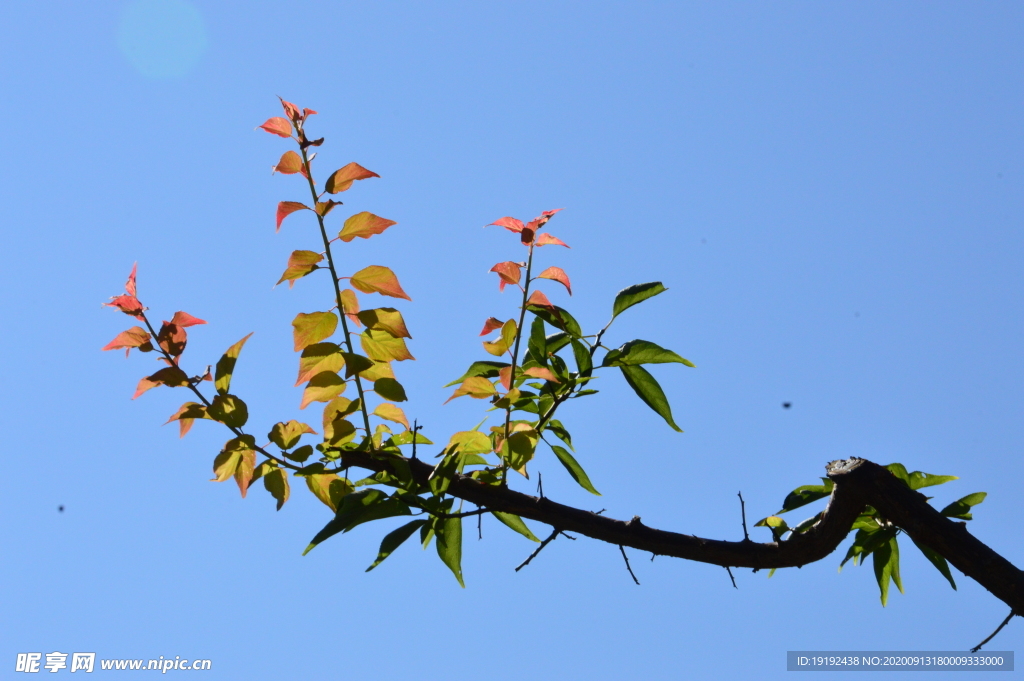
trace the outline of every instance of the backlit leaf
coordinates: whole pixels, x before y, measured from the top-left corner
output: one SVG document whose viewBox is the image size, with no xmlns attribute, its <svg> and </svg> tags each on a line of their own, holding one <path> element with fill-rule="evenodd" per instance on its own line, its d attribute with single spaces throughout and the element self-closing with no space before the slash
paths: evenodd
<svg viewBox="0 0 1024 681">
<path fill-rule="evenodd" d="M 394 372 L 389 362 L 385 361 L 375 361 L 371 367 L 359 373 L 360 378 L 368 381 L 373 382 L 382 378 L 395 378 Z"/>
<path fill-rule="evenodd" d="M 517 331 L 515 321 L 511 319 L 503 324 L 500 338 L 493 342 L 483 342 L 484 349 L 489 353 L 496 356 L 501 356 L 511 348 L 515 340 Z"/>
<path fill-rule="evenodd" d="M 387 296 L 412 300 L 401 287 L 397 278 L 391 270 L 386 267 L 373 265 L 365 268 L 354 274 L 350 279 L 353 286 L 364 293 L 371 293 L 376 292 Z"/>
<path fill-rule="evenodd" d="M 289 150 L 282 155 L 277 165 L 273 167 L 273 172 L 279 172 L 283 174 L 293 174 L 303 172 L 302 160 L 296 152 Z"/>
<path fill-rule="evenodd" d="M 552 245 L 559 245 L 567 248 L 571 248 L 566 243 L 548 233 L 543 233 L 536 239 L 535 244 L 537 246 Z"/>
<path fill-rule="evenodd" d="M 396 338 L 412 338 L 399 311 L 393 308 L 377 308 L 358 312 L 358 319 L 369 329 L 384 331 Z"/>
<path fill-rule="evenodd" d="M 254 455 L 255 441 L 253 437 L 248 434 L 229 440 L 215 459 L 213 468 L 215 477 L 211 481 L 223 482 L 234 476 L 238 467 L 242 461 L 242 452 L 248 452 Z"/>
<path fill-rule="evenodd" d="M 487 398 L 497 394 L 497 392 L 490 380 L 481 376 L 473 376 L 465 379 L 452 395 L 445 403 L 464 395 L 468 395 L 474 398 L 479 399 Z"/>
<path fill-rule="evenodd" d="M 165 424 L 175 420 L 179 421 L 179 437 L 184 437 L 191 428 L 195 419 L 208 419 L 205 406 L 194 402 L 185 402 L 175 414 L 171 416 Z"/>
<path fill-rule="evenodd" d="M 555 375 L 548 369 L 541 367 L 532 367 L 523 371 L 523 375 L 542 379 L 548 381 L 558 383 L 559 381 Z"/>
<path fill-rule="evenodd" d="M 628 384 L 645 403 L 660 416 L 676 431 L 683 432 L 673 420 L 669 403 L 659 384 L 652 375 L 640 366 L 623 365 L 619 367 Z"/>
<path fill-rule="evenodd" d="M 274 425 L 268 436 L 271 441 L 283 450 L 288 450 L 295 446 L 303 434 L 316 434 L 316 431 L 306 424 L 295 420 L 291 420 L 287 422 L 280 422 Z"/>
<path fill-rule="evenodd" d="M 367 573 L 372 570 L 380 564 L 387 558 L 403 543 L 414 533 L 428 522 L 427 520 L 415 520 L 394 530 L 386 535 L 383 539 L 381 543 L 377 558 L 366 570 Z"/>
<path fill-rule="evenodd" d="M 627 309 L 643 301 L 659 294 L 667 290 L 660 282 L 651 282 L 649 283 L 634 285 L 622 290 L 617 294 L 613 304 L 613 310 L 612 315 L 613 319 Z"/>
<path fill-rule="evenodd" d="M 602 366 L 614 366 L 668 363 L 680 363 L 690 367 L 695 367 L 693 363 L 672 351 L 661 347 L 654 343 L 643 340 L 634 340 L 623 344 L 620 348 L 609 351 L 604 358 Z"/>
<path fill-rule="evenodd" d="M 303 392 L 300 409 L 304 409 L 313 402 L 328 402 L 343 393 L 346 387 L 345 381 L 335 372 L 325 371 L 314 376 L 308 383 Z"/>
<path fill-rule="evenodd" d="M 132 399 L 136 398 L 145 392 L 160 385 L 166 385 L 170 387 L 179 387 L 189 385 L 188 376 L 179 367 L 175 366 L 161 369 L 149 376 L 142 379 L 139 383 L 136 391 Z"/>
<path fill-rule="evenodd" d="M 893 536 L 890 540 L 877 548 L 873 554 L 873 563 L 874 571 L 880 590 L 880 597 L 883 607 L 887 605 L 890 577 L 902 594 L 903 590 L 899 570 L 899 553 L 897 539 Z"/>
<path fill-rule="evenodd" d="M 175 324 L 164 322 L 156 337 L 157 345 L 168 354 L 174 357 L 180 356 L 183 352 L 186 346 L 187 340 L 187 334 L 184 329 Z"/>
<path fill-rule="evenodd" d="M 824 484 L 820 485 L 807 485 L 799 487 L 790 492 L 785 499 L 782 508 L 778 513 L 781 514 L 803 506 L 830 495 L 833 489 L 833 482 L 827 478 L 822 478 Z"/>
<path fill-rule="evenodd" d="M 461 518 L 445 518 L 437 523 L 435 527 L 437 552 L 442 561 L 452 572 L 461 586 L 465 588 L 461 567 L 462 541 L 462 531 Z"/>
<path fill-rule="evenodd" d="M 404 388 L 398 381 L 393 378 L 380 378 L 374 382 L 373 388 L 376 393 L 385 399 L 396 402 L 406 401 L 407 397 Z"/>
<path fill-rule="evenodd" d="M 245 425 L 248 417 L 247 407 L 244 401 L 233 395 L 227 394 L 223 395 L 219 394 L 213 397 L 211 404 L 206 410 L 211 419 L 221 422 L 230 427 L 239 428 Z"/>
<path fill-rule="evenodd" d="M 380 177 L 379 175 L 366 169 L 354 162 L 353 162 L 334 172 L 328 179 L 324 187 L 328 193 L 335 194 L 346 190 L 351 186 L 354 181 L 376 177 Z"/>
<path fill-rule="evenodd" d="M 544 308 L 552 309 L 555 307 L 549 300 L 543 292 L 539 290 L 534 290 L 530 295 L 527 301 L 527 306 L 534 306 Z"/>
<path fill-rule="evenodd" d="M 511 365 L 507 363 L 490 361 L 478 361 L 472 363 L 467 372 L 457 379 L 442 387 L 449 387 L 453 385 L 460 384 L 469 377 L 481 376 L 487 378 L 494 378 L 498 376 L 501 369 Z"/>
<path fill-rule="evenodd" d="M 284 201 L 278 204 L 276 215 L 276 231 L 279 231 L 283 220 L 290 214 L 299 210 L 310 210 L 307 206 L 300 202 Z"/>
<path fill-rule="evenodd" d="M 226 395 L 229 391 L 234 369 L 239 355 L 242 348 L 252 334 L 252 332 L 230 347 L 218 361 L 215 370 L 215 387 L 218 393 Z"/>
<path fill-rule="evenodd" d="M 207 322 L 201 319 L 199 319 L 183 311 L 179 311 L 174 314 L 170 323 L 182 327 L 188 327 L 190 326 L 206 324 Z"/>
<path fill-rule="evenodd" d="M 146 330 L 137 326 L 131 328 L 118 334 L 112 341 L 102 348 L 103 351 L 118 349 L 126 349 L 126 358 L 132 348 L 136 348 L 150 340 L 150 335 Z"/>
<path fill-rule="evenodd" d="M 454 433 L 450 438 L 447 449 L 453 449 L 463 454 L 479 454 L 491 452 L 493 448 L 490 438 L 485 433 L 475 430 L 471 431 L 463 431 Z"/>
<path fill-rule="evenodd" d="M 959 479 L 957 476 L 941 476 L 924 473 L 920 471 L 915 471 L 909 474 L 903 464 L 898 463 L 895 463 L 884 466 L 897 477 L 904 481 L 912 490 L 920 489 L 925 487 L 937 485 Z"/>
<path fill-rule="evenodd" d="M 237 485 L 238 485 L 242 498 L 245 498 L 254 473 L 256 452 L 251 449 L 247 449 L 240 452 L 240 457 L 235 469 L 234 476 Z"/>
<path fill-rule="evenodd" d="M 342 309 L 345 314 L 358 325 L 360 321 L 357 315 L 360 311 L 358 299 L 354 291 L 350 289 L 343 289 L 341 293 Z"/>
<path fill-rule="evenodd" d="M 144 320 L 143 312 L 147 309 L 143 307 L 140 301 L 133 295 L 120 295 L 111 298 L 111 302 L 102 304 L 105 306 L 115 307 L 125 313 L 140 320 Z"/>
<path fill-rule="evenodd" d="M 272 496 L 277 501 L 276 508 L 279 512 L 290 496 L 290 487 L 285 469 L 275 467 L 270 471 L 262 475 L 264 487 Z"/>
<path fill-rule="evenodd" d="M 336 206 L 343 205 L 342 202 L 331 200 L 324 202 L 317 201 L 313 210 L 322 217 L 326 217 Z"/>
<path fill-rule="evenodd" d="M 324 340 L 335 333 L 338 323 L 338 316 L 333 312 L 316 312 L 312 313 L 299 313 L 292 323 L 293 327 L 294 350 L 299 351 L 311 345 Z"/>
<path fill-rule="evenodd" d="M 411 360 L 415 359 L 409 351 L 403 338 L 397 338 L 388 332 L 373 328 L 369 328 L 359 336 L 361 346 L 367 356 L 373 360 L 381 362 Z"/>
<path fill-rule="evenodd" d="M 520 264 L 512 261 L 506 261 L 495 264 L 489 271 L 497 273 L 499 277 L 499 290 L 503 291 L 504 287 L 509 284 L 514 285 L 518 284 L 521 278 L 521 273 Z"/>
<path fill-rule="evenodd" d="M 565 272 L 561 268 L 552 266 L 546 269 L 536 277 L 557 281 L 565 286 L 570 295 L 572 294 L 571 289 L 571 284 L 569 279 Z"/>
<path fill-rule="evenodd" d="M 532 541 L 536 542 L 540 541 L 532 532 L 522 519 L 522 518 L 514 514 L 495 511 L 492 511 L 491 514 L 502 523 L 511 529 Z"/>
<path fill-rule="evenodd" d="M 270 133 L 286 138 L 291 137 L 292 127 L 290 120 L 280 117 L 272 117 L 263 124 L 258 127 Z"/>
<path fill-rule="evenodd" d="M 479 336 L 483 336 L 489 333 L 495 329 L 503 327 L 504 322 L 494 317 L 489 317 L 485 322 L 485 324 Z M 139 328 L 138 326 L 133 328 Z"/>
<path fill-rule="evenodd" d="M 518 219 L 510 217 L 504 217 L 489 224 L 488 226 L 494 225 L 503 227 L 508 230 L 515 233 L 519 233 L 524 229 L 524 224 Z"/>
<path fill-rule="evenodd" d="M 550 445 L 553 451 L 558 459 L 577 483 L 587 491 L 600 496 L 600 494 L 592 484 L 588 476 L 582 467 L 569 452 L 565 448 L 555 445 Z"/>
<path fill-rule="evenodd" d="M 339 372 L 345 364 L 340 348 L 337 344 L 329 342 L 311 344 L 303 349 L 299 361 L 299 371 L 296 386 L 308 381 L 314 376 L 322 372 Z"/>
<path fill-rule="evenodd" d="M 382 403 L 374 409 L 373 414 L 383 419 L 398 423 L 409 429 L 410 427 L 408 420 L 403 410 L 394 404 L 386 403 Z"/>
<path fill-rule="evenodd" d="M 285 281 L 289 281 L 289 287 L 293 286 L 295 280 L 306 276 L 318 268 L 317 264 L 323 260 L 323 256 L 315 252 L 304 250 L 296 250 L 290 255 L 286 269 L 279 280 L 276 285 Z"/>
<path fill-rule="evenodd" d="M 345 378 L 348 379 L 355 375 L 363 372 L 374 367 L 375 363 L 370 359 L 364 356 L 353 353 L 349 353 L 343 352 L 342 355 L 345 361 Z"/>
<path fill-rule="evenodd" d="M 394 221 L 382 218 L 371 213 L 364 211 L 352 216 L 345 221 L 343 228 L 339 234 L 339 238 L 346 243 L 357 237 L 367 239 L 374 235 L 382 233 L 391 226 L 398 224 Z"/>
<path fill-rule="evenodd" d="M 354 488 L 350 482 L 332 473 L 326 474 L 305 475 L 307 486 L 320 501 L 336 512 L 344 497 L 353 492 Z"/>
</svg>

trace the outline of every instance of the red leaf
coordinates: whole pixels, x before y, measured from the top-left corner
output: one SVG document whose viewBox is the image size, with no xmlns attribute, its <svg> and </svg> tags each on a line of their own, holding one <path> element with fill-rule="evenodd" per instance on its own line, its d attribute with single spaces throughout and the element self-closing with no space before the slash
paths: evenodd
<svg viewBox="0 0 1024 681">
<path fill-rule="evenodd" d="M 503 368 L 499 372 L 499 378 L 500 382 L 506 390 L 510 390 L 512 381 L 512 366 L 508 366 Z"/>
<path fill-rule="evenodd" d="M 278 204 L 276 219 L 276 231 L 279 231 L 284 218 L 294 212 L 301 210 L 310 210 L 307 206 L 299 202 L 285 201 Z"/>
<path fill-rule="evenodd" d="M 292 125 L 287 119 L 279 117 L 272 117 L 259 127 L 272 134 L 278 135 L 285 138 L 291 137 Z"/>
<path fill-rule="evenodd" d="M 543 233 L 537 238 L 535 242 L 537 246 L 552 245 L 558 245 L 570 248 L 567 244 L 555 237 L 549 233 Z"/>
<path fill-rule="evenodd" d="M 208 323 L 206 321 L 196 318 L 182 311 L 177 311 L 169 323 L 184 327 Z"/>
<path fill-rule="evenodd" d="M 133 268 L 125 285 L 126 292 L 132 296 L 137 296 L 136 285 L 137 262 L 133 264 Z"/>
<path fill-rule="evenodd" d="M 310 108 L 305 108 L 304 107 L 302 117 L 304 121 L 310 115 L 314 115 L 318 113 L 317 111 L 309 109 Z"/>
<path fill-rule="evenodd" d="M 364 168 L 355 162 L 348 164 L 331 175 L 325 184 L 325 188 L 328 193 L 334 194 L 347 190 L 355 180 L 361 180 L 381 176 Z"/>
<path fill-rule="evenodd" d="M 551 217 L 562 209 L 556 209 L 554 210 L 545 211 L 539 216 L 526 225 L 525 229 L 531 229 L 536 232 L 540 230 L 551 218 Z"/>
<path fill-rule="evenodd" d="M 492 267 L 489 271 L 497 273 L 500 278 L 499 286 L 499 290 L 503 290 L 507 284 L 517 285 L 521 278 L 520 264 L 510 261 L 499 263 Z"/>
<path fill-rule="evenodd" d="M 397 278 L 391 270 L 386 267 L 373 265 L 365 268 L 354 274 L 350 279 L 353 286 L 357 289 L 366 293 L 376 292 L 388 296 L 412 300 L 401 287 Z"/>
<path fill-rule="evenodd" d="M 285 113 L 289 118 L 293 120 L 297 120 L 301 118 L 300 114 L 297 107 L 293 104 L 279 97 L 283 107 Z"/>
<path fill-rule="evenodd" d="M 483 336 L 489 333 L 495 329 L 500 328 L 505 324 L 501 321 L 493 317 L 489 317 L 485 322 L 483 329 L 479 335 Z"/>
<path fill-rule="evenodd" d="M 540 290 L 534 290 L 527 301 L 527 305 L 535 305 L 541 307 L 553 308 L 555 307 Z"/>
<path fill-rule="evenodd" d="M 508 230 L 517 233 L 521 232 L 524 227 L 523 223 L 518 219 L 511 217 L 504 217 L 489 224 L 488 226 L 494 225 L 503 227 Z"/>
<path fill-rule="evenodd" d="M 339 238 L 344 242 L 350 242 L 357 237 L 368 239 L 372 236 L 383 232 L 391 226 L 397 224 L 395 221 L 379 217 L 371 213 L 364 211 L 348 218 L 339 234 Z"/>
<path fill-rule="evenodd" d="M 571 296 L 571 284 L 569 279 L 565 272 L 561 268 L 552 266 L 543 271 L 537 278 L 543 278 L 556 281 L 564 285 L 567 289 Z"/>
<path fill-rule="evenodd" d="M 104 306 L 116 307 L 126 314 L 141 320 L 145 319 L 142 313 L 147 309 L 143 307 L 139 300 L 133 295 L 121 295 L 112 298 L 110 303 L 104 303 Z"/>
<path fill-rule="evenodd" d="M 166 352 L 173 357 L 180 356 L 184 351 L 187 341 L 187 335 L 183 328 L 174 323 L 170 323 L 165 321 L 162 326 L 156 339 L 160 347 Z"/>
<path fill-rule="evenodd" d="M 126 348 L 126 358 L 130 352 L 130 349 L 138 347 L 150 339 L 150 334 L 140 327 L 136 326 L 128 330 L 122 332 L 109 343 L 102 348 L 103 351 Z"/>
<path fill-rule="evenodd" d="M 290 174 L 301 173 L 305 175 L 301 159 L 296 152 L 289 150 L 284 153 L 280 159 L 277 165 L 273 167 L 273 172 L 279 172 L 283 174 Z"/>
</svg>

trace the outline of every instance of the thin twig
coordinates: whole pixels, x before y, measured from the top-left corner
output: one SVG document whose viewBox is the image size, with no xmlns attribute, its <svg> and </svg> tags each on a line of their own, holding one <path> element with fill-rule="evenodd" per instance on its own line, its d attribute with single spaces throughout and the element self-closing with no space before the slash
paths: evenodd
<svg viewBox="0 0 1024 681">
<path fill-rule="evenodd" d="M 478 540 L 482 540 L 482 514 L 478 514 L 477 516 L 478 520 Z"/>
<path fill-rule="evenodd" d="M 538 491 L 538 495 L 542 500 L 544 497 L 542 481 L 542 475 L 538 470 L 538 485 L 537 487 Z"/>
<path fill-rule="evenodd" d="M 736 582 L 729 566 L 724 566 L 727 571 L 734 587 L 734 588 L 738 589 Z"/>
<path fill-rule="evenodd" d="M 981 648 L 996 636 L 1010 621 L 1017 613 L 1013 609 L 1009 614 L 997 628 L 993 633 L 976 646 L 972 648 L 970 652 L 975 653 L 981 650 Z"/>
<path fill-rule="evenodd" d="M 636 585 L 640 586 L 640 583 L 632 570 L 626 553 L 623 546 L 619 544 L 620 551 L 625 562 L 625 564 L 629 573 Z"/>
<path fill-rule="evenodd" d="M 738 496 L 740 500 L 741 506 L 741 511 L 742 523 L 744 534 L 744 541 L 750 541 L 745 516 L 745 504 L 741 492 L 738 492 Z"/>
<path fill-rule="evenodd" d="M 529 564 L 543 549 L 561 533 L 561 529 L 555 528 L 547 538 L 541 542 L 540 546 L 521 564 L 515 568 L 516 572 Z"/>
</svg>

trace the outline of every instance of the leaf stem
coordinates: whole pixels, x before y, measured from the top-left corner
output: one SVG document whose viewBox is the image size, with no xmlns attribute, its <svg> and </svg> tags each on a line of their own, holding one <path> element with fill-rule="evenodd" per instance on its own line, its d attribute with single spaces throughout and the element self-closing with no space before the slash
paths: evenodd
<svg viewBox="0 0 1024 681">
<path fill-rule="evenodd" d="M 513 350 L 509 385 L 511 390 L 515 386 L 515 382 L 519 351 L 526 311 L 531 280 L 532 262 L 534 251 L 534 243 L 530 242 L 526 270 L 525 284 L 522 288 L 522 301 Z M 514 406 L 510 403 L 506 408 L 506 414 L 503 443 L 503 447 L 508 445 L 510 453 L 512 447 L 508 444 L 511 416 Z M 507 487 L 507 478 L 509 466 L 507 459 L 503 461 L 502 487 Z"/>
</svg>

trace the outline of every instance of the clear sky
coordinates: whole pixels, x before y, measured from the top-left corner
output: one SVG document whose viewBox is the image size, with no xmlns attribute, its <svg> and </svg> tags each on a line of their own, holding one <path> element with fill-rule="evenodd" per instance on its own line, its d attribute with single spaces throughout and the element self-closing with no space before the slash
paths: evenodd
<svg viewBox="0 0 1024 681">
<path fill-rule="evenodd" d="M 996 628 L 1007 608 L 957 571 L 957 592 L 904 540 L 903 585 L 882 609 L 870 566 L 835 571 L 843 553 L 772 577 L 736 569 L 737 590 L 721 568 L 631 553 L 636 587 L 614 545 L 559 539 L 522 572 L 513 571 L 535 545 L 489 521 L 482 542 L 466 532 L 463 591 L 434 555 L 409 543 L 371 574 L 363 574 L 392 521 L 367 525 L 299 555 L 331 513 L 298 485 L 280 513 L 260 486 L 244 501 L 232 483 L 209 483 L 211 462 L 228 434 L 201 422 L 184 441 L 164 422 L 186 397 L 165 387 L 130 400 L 137 379 L 155 369 L 152 357 L 98 351 L 133 320 L 99 304 L 120 292 L 133 262 L 139 262 L 139 295 L 159 320 L 181 309 L 210 322 L 191 331 L 185 363 L 197 372 L 250 331 L 234 380 L 258 434 L 279 420 L 320 417 L 300 410 L 289 324 L 296 313 L 330 306 L 323 279 L 272 288 L 291 250 L 314 246 L 313 224 L 297 215 L 274 234 L 274 205 L 303 196 L 300 180 L 269 173 L 287 143 L 253 128 L 280 111 L 276 95 L 319 111 L 309 129 L 324 137 L 322 173 L 354 160 L 382 175 L 343 194 L 345 215 L 366 209 L 399 222 L 387 234 L 344 247 L 350 270 L 373 263 L 391 266 L 414 302 L 398 301 L 412 332 L 414 361 L 399 366 L 414 415 L 436 441 L 479 422 L 482 403 L 463 398 L 444 406 L 447 384 L 482 354 L 477 334 L 486 316 L 511 317 L 514 298 L 498 292 L 490 265 L 522 253 L 512 234 L 483 224 L 562 207 L 550 230 L 573 247 L 541 254 L 572 277 L 574 298 L 550 290 L 591 331 L 605 323 L 616 290 L 660 279 L 671 291 L 623 315 L 610 342 L 646 337 L 697 363 L 656 367 L 684 434 L 671 431 L 616 375 L 600 379 L 601 394 L 573 405 L 563 416 L 601 499 L 580 490 L 552 458 L 537 461 L 548 497 L 623 518 L 640 515 L 647 525 L 715 538 L 741 539 L 738 490 L 752 520 L 776 512 L 789 489 L 818 481 L 828 460 L 856 456 L 962 479 L 934 490 L 938 505 L 975 491 L 989 492 L 970 529 L 1015 564 L 1024 565 L 1022 284 L 1024 8 L 1015 3 L 363 2 L 222 3 L 179 0 L 80 3 L 10 1 L 0 6 L 3 234 L 0 363 L 6 466 L 0 482 L 0 667 L 10 672 L 18 652 L 96 652 L 99 658 L 209 658 L 215 679 L 585 679 L 784 678 L 786 650 L 966 650 Z M 989 648 L 1019 649 L 1024 625 L 1016 620 Z"/>
</svg>

